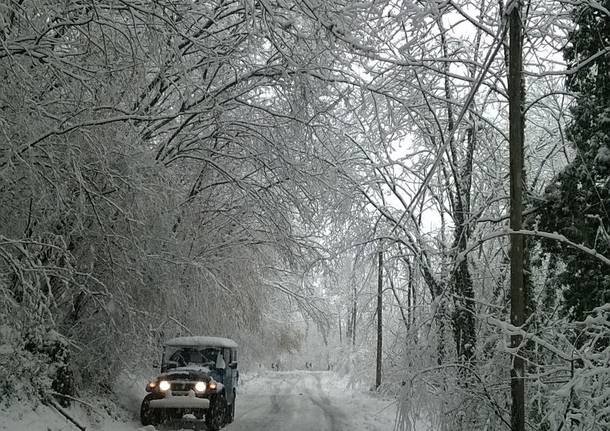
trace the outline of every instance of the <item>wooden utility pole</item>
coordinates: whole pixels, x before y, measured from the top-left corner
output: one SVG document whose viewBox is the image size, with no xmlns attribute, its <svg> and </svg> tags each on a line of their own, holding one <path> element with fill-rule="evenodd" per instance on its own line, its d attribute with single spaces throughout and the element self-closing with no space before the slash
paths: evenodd
<svg viewBox="0 0 610 431">
<path fill-rule="evenodd" d="M 522 187 L 524 124 L 523 125 L 522 41 L 521 0 L 513 0 L 510 4 L 512 8 L 509 13 L 509 71 L 508 82 L 509 116 L 510 164 L 510 227 L 514 232 L 522 229 Z M 512 234 L 511 239 L 511 324 L 519 328 L 524 324 L 525 318 L 524 255 L 524 236 Z M 512 400 L 511 417 L 511 431 L 525 431 L 525 366 L 520 349 L 514 351 L 511 370 L 511 396 Z M 522 335 L 511 335 L 511 348 L 516 349 L 522 344 Z"/>
<path fill-rule="evenodd" d="M 375 387 L 379 388 L 381 381 L 382 359 L 382 331 L 383 327 L 382 320 L 382 301 L 383 285 L 382 281 L 383 273 L 383 253 L 380 249 L 378 253 L 378 272 L 377 315 L 378 319 L 377 330 L 377 347 L 376 370 L 376 380 Z"/>
</svg>

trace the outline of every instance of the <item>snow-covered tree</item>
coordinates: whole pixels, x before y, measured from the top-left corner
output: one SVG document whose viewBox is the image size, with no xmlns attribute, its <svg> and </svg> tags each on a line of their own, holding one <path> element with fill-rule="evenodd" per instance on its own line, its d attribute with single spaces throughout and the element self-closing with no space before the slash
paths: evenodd
<svg viewBox="0 0 610 431">
<path fill-rule="evenodd" d="M 572 15 L 576 28 L 571 32 L 565 54 L 568 64 L 567 88 L 575 94 L 575 102 L 571 110 L 573 118 L 565 133 L 574 150 L 573 159 L 550 183 L 538 208 L 539 230 L 560 233 L 576 244 L 582 244 L 605 256 L 610 255 L 610 52 L 610 17 L 608 13 L 610 1 L 595 4 L 583 3 L 574 8 Z M 610 302 L 610 266 L 592 256 L 553 240 L 542 242 L 544 251 L 553 255 L 553 267 L 556 267 L 554 289 L 563 291 L 563 311 L 574 319 L 581 320 L 596 307 Z"/>
</svg>

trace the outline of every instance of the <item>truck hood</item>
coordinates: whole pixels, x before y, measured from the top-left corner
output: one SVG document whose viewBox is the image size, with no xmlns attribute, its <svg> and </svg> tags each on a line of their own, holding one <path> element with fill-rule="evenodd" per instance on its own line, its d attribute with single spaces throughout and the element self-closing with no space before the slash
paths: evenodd
<svg viewBox="0 0 610 431">
<path fill-rule="evenodd" d="M 209 367 L 192 367 L 181 367 L 172 369 L 167 372 L 162 374 L 158 376 L 158 380 L 166 380 L 170 381 L 175 380 L 199 380 L 207 382 L 211 379 L 209 375 L 210 371 Z"/>
</svg>

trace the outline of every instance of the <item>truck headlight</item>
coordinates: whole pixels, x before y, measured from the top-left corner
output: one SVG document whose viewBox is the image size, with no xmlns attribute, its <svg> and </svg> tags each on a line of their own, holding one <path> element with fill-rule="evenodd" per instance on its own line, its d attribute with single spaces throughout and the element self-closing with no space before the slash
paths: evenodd
<svg viewBox="0 0 610 431">
<path fill-rule="evenodd" d="M 159 384 L 159 388 L 161 391 L 165 391 L 169 390 L 171 386 L 169 382 L 164 380 L 162 380 Z"/>
<path fill-rule="evenodd" d="M 200 381 L 195 384 L 195 391 L 200 392 L 204 392 L 206 389 L 206 383 Z"/>
</svg>

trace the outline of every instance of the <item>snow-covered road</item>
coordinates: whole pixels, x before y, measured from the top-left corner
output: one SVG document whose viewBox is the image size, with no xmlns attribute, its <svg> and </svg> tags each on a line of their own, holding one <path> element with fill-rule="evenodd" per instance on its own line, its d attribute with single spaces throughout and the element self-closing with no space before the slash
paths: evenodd
<svg viewBox="0 0 610 431">
<path fill-rule="evenodd" d="M 392 400 L 384 399 L 367 392 L 351 388 L 347 379 L 330 372 L 303 371 L 267 372 L 244 374 L 238 393 L 235 422 L 225 427 L 223 431 L 388 431 L 394 428 L 395 404 Z M 75 405 L 69 409 L 70 414 L 89 430 L 104 431 L 170 431 L 205 430 L 204 424 L 186 421 L 143 427 L 136 417 L 142 395 L 135 393 L 125 407 L 133 413 L 105 415 L 98 405 L 93 413 Z M 54 410 L 41 405 L 33 411 L 28 405 L 14 405 L 7 411 L 0 411 L 0 431 L 79 431 L 76 427 L 68 422 Z"/>
<path fill-rule="evenodd" d="M 394 406 L 388 401 L 383 401 L 373 397 L 346 389 L 345 381 L 338 381 L 334 374 L 326 372 L 295 372 L 269 373 L 257 376 L 244 384 L 238 399 L 236 419 L 234 423 L 226 427 L 226 431 L 310 431 L 387 430 L 393 428 Z"/>
</svg>

